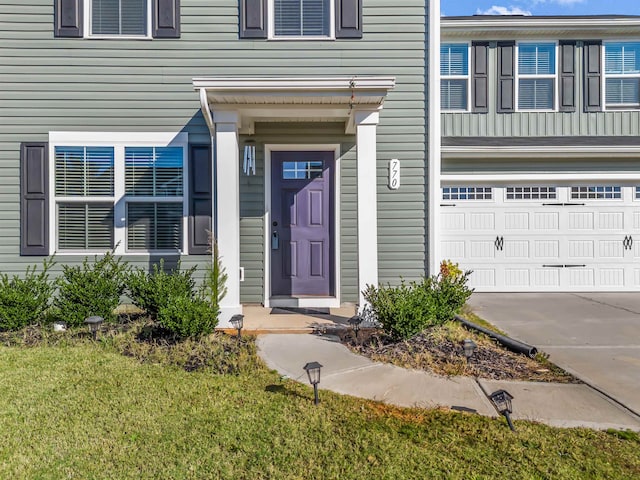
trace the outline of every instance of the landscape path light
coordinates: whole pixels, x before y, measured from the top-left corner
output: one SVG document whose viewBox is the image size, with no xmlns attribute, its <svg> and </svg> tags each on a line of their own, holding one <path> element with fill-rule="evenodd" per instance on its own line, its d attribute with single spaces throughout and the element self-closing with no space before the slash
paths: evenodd
<svg viewBox="0 0 640 480">
<path fill-rule="evenodd" d="M 319 362 L 314 361 L 306 364 L 303 368 L 307 373 L 309 380 L 310 384 L 314 386 L 314 401 L 315 405 L 319 405 L 318 389 L 318 385 L 320 382 L 320 373 L 322 366 Z"/>
<path fill-rule="evenodd" d="M 240 314 L 236 314 L 238 315 L 233 315 L 230 320 L 231 325 L 237 330 L 237 339 L 239 340 L 241 337 L 241 331 L 243 327 L 243 321 L 244 315 Z"/>
<path fill-rule="evenodd" d="M 100 327 L 104 320 L 102 317 L 98 316 L 90 316 L 85 319 L 84 323 L 89 325 L 90 330 L 93 336 L 93 338 L 95 341 L 97 337 L 97 333 Z"/>
<path fill-rule="evenodd" d="M 510 415 L 512 412 L 512 403 L 511 401 L 514 397 L 510 393 L 503 389 L 491 393 L 490 397 L 489 397 L 498 412 L 505 417 L 509 426 L 512 431 L 516 431 L 511 420 Z"/>
<path fill-rule="evenodd" d="M 473 340 L 469 339 L 465 339 L 463 344 L 464 354 L 467 360 L 467 363 L 469 363 L 471 358 L 475 352 L 477 348 L 476 344 Z"/>
<path fill-rule="evenodd" d="M 357 340 L 360 327 L 361 323 L 363 322 L 363 318 L 359 315 L 355 315 L 348 319 L 349 325 L 353 328 L 356 340 Z"/>
</svg>

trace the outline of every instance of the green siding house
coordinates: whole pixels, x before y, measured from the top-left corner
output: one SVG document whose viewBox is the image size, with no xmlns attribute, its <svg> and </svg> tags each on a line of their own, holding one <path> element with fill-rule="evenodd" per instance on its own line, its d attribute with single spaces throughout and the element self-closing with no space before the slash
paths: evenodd
<svg viewBox="0 0 640 480">
<path fill-rule="evenodd" d="M 539 17 L 505 16 L 443 17 L 441 24 L 441 187 L 436 199 L 440 212 L 436 215 L 439 256 L 449 258 L 474 271 L 470 278 L 477 291 L 637 291 L 640 287 L 640 16 L 612 16 Z"/>
<path fill-rule="evenodd" d="M 10 273 L 24 272 L 25 267 L 55 253 L 58 263 L 73 263 L 111 249 L 135 265 L 148 266 L 162 257 L 189 266 L 210 263 L 209 231 L 214 234 L 228 278 L 229 292 L 222 305 L 221 327 L 248 302 L 270 306 L 317 306 L 364 305 L 361 292 L 365 285 L 416 277 L 434 268 L 436 237 L 429 234 L 429 192 L 441 190 L 427 165 L 439 165 L 440 122 L 438 76 L 439 2 L 371 0 L 219 0 L 212 2 L 185 0 L 0 0 L 0 175 L 1 270 Z"/>
</svg>

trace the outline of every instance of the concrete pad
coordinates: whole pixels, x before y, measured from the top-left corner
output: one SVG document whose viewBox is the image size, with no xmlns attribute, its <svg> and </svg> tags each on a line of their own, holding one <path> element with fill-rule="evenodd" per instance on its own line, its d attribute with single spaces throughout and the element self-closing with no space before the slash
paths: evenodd
<svg viewBox="0 0 640 480">
<path fill-rule="evenodd" d="M 474 293 L 468 303 L 474 312 L 515 338 L 533 345 L 550 355 L 550 360 L 600 391 L 624 405 L 640 417 L 640 295 L 636 293 Z"/>
<path fill-rule="evenodd" d="M 640 432 L 640 419 L 636 418 L 618 405 L 584 384 L 564 384 L 478 380 L 487 394 L 502 389 L 506 390 L 514 397 L 512 401 L 513 411 L 512 418 L 542 422 L 549 425 L 561 427 L 584 427 L 598 429 L 629 429 Z"/>
<path fill-rule="evenodd" d="M 336 373 L 373 366 L 374 362 L 362 356 L 355 355 L 340 343 L 336 337 L 330 336 L 282 334 L 259 335 L 257 342 L 258 349 L 261 357 L 269 367 L 297 381 L 307 382 L 307 378 L 303 368 L 306 363 L 316 361 L 323 365 L 321 372 L 321 382 L 324 383 L 324 378 Z"/>
<path fill-rule="evenodd" d="M 331 315 L 273 314 L 271 314 L 271 308 L 266 308 L 260 305 L 243 305 L 244 323 L 244 330 L 263 333 L 303 333 L 330 328 L 347 328 L 349 319 L 355 314 L 355 307 L 348 307 L 334 308 L 330 309 Z"/>
<path fill-rule="evenodd" d="M 341 393 L 374 400 L 403 407 L 436 408 L 440 407 L 453 408 L 458 410 L 477 413 L 488 416 L 495 415 L 495 411 L 472 379 L 463 377 L 446 378 L 433 375 L 423 371 L 407 370 L 396 366 L 385 364 L 375 364 L 371 367 L 347 371 L 325 376 L 321 384 L 322 388 Z"/>
</svg>

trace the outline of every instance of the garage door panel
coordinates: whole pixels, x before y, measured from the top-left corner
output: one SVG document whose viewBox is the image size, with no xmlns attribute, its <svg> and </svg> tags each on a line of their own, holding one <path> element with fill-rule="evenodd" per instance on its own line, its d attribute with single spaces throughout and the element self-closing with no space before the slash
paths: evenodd
<svg viewBox="0 0 640 480">
<path fill-rule="evenodd" d="M 506 212 L 504 216 L 504 220 L 505 230 L 509 231 L 518 230 L 529 230 L 529 212 Z"/>
<path fill-rule="evenodd" d="M 600 268 L 598 274 L 599 272 L 599 282 L 600 286 L 605 287 L 620 287 L 624 286 L 624 268 Z"/>
<path fill-rule="evenodd" d="M 451 213 L 447 212 L 442 214 L 441 226 L 444 231 L 465 231 L 465 215 L 463 212 L 457 213 Z"/>
<path fill-rule="evenodd" d="M 567 255 L 569 259 L 594 259 L 594 240 L 570 240 L 568 243 L 568 255 Z"/>
<path fill-rule="evenodd" d="M 530 287 L 530 270 L 527 268 L 505 268 L 504 274 L 505 276 L 505 283 L 514 287 Z"/>
<path fill-rule="evenodd" d="M 511 259 L 529 259 L 529 241 L 523 240 L 505 240 L 504 245 L 504 257 Z"/>
<path fill-rule="evenodd" d="M 534 212 L 533 217 L 533 230 L 541 230 L 546 231 L 559 229 L 559 212 Z"/>
<path fill-rule="evenodd" d="M 442 254 L 445 258 L 450 259 L 457 262 L 466 258 L 465 253 L 465 241 L 442 241 Z"/>
<path fill-rule="evenodd" d="M 594 230 L 594 216 L 593 212 L 569 212 L 568 217 L 568 229 L 573 230 Z"/>
<path fill-rule="evenodd" d="M 634 279 L 634 287 L 640 287 L 640 268 L 635 268 L 633 273 Z"/>
<path fill-rule="evenodd" d="M 473 212 L 469 214 L 469 227 L 473 230 L 495 230 L 495 213 L 489 212 Z"/>
<path fill-rule="evenodd" d="M 552 287 L 560 287 L 560 269 L 542 268 L 534 268 L 533 270 L 534 286 L 537 287 L 547 288 Z"/>
<path fill-rule="evenodd" d="M 595 287 L 595 273 L 593 268 L 573 268 L 567 271 L 568 275 L 568 283 L 570 287 Z"/>
<path fill-rule="evenodd" d="M 490 288 L 496 286 L 496 273 L 495 269 L 489 268 L 471 268 L 472 272 L 469 278 L 469 285 L 473 288 Z"/>
<path fill-rule="evenodd" d="M 473 240 L 469 242 L 470 247 L 470 251 L 469 258 L 476 259 L 482 259 L 495 258 L 495 247 L 494 242 L 490 241 L 473 241 Z"/>
<path fill-rule="evenodd" d="M 624 257 L 625 250 L 623 246 L 622 240 L 599 240 L 599 254 L 600 258 L 605 259 L 623 259 Z"/>
<path fill-rule="evenodd" d="M 624 212 L 600 212 L 598 216 L 598 228 L 601 230 L 624 230 Z"/>
<path fill-rule="evenodd" d="M 534 240 L 533 245 L 534 245 L 533 252 L 533 258 L 540 259 L 558 259 L 560 250 L 560 242 L 557 240 Z"/>
<path fill-rule="evenodd" d="M 633 228 L 636 230 L 640 230 L 640 211 L 636 212 L 633 212 Z"/>
</svg>

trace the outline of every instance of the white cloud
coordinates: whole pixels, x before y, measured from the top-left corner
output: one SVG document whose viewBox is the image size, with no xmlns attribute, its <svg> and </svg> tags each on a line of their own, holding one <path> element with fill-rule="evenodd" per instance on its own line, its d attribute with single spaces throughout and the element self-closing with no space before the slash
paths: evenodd
<svg viewBox="0 0 640 480">
<path fill-rule="evenodd" d="M 477 15 L 520 15 L 529 16 L 533 14 L 530 11 L 524 10 L 516 6 L 507 7 L 495 5 L 484 11 L 478 9 L 476 12 Z M 582 1 L 580 0 L 557 0 L 560 1 Z"/>
</svg>

